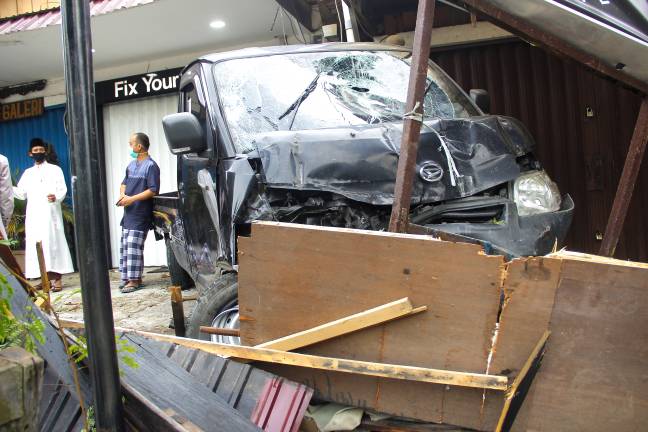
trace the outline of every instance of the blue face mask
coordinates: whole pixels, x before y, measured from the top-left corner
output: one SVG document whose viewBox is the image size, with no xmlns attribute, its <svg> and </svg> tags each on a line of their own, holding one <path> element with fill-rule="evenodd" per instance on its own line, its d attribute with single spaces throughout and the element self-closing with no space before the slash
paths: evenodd
<svg viewBox="0 0 648 432">
<path fill-rule="evenodd" d="M 137 153 L 133 151 L 131 151 L 130 155 L 132 158 L 136 158 L 138 157 L 138 153 Z"/>
</svg>

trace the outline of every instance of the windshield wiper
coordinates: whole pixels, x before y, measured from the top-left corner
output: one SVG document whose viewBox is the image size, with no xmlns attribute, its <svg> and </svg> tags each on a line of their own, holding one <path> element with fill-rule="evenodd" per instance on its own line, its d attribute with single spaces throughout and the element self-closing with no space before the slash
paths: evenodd
<svg viewBox="0 0 648 432">
<path fill-rule="evenodd" d="M 289 126 L 289 130 L 291 130 L 296 116 L 298 112 L 300 106 L 305 99 L 316 89 L 318 81 L 322 73 L 318 73 L 308 86 L 292 104 L 287 108 L 285 112 L 278 117 L 278 120 L 281 120 L 294 110 L 295 112 L 292 118 L 291 122 Z"/>
</svg>

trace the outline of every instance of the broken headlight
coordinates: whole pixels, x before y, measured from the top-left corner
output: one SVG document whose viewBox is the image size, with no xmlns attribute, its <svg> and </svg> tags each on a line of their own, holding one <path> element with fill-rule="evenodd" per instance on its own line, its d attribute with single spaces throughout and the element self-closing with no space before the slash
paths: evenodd
<svg viewBox="0 0 648 432">
<path fill-rule="evenodd" d="M 518 210 L 518 215 L 523 216 L 556 211 L 560 209 L 561 201 L 560 193 L 558 187 L 548 176 L 545 171 L 530 171 L 521 175 L 515 180 L 513 188 L 513 198 Z"/>
</svg>

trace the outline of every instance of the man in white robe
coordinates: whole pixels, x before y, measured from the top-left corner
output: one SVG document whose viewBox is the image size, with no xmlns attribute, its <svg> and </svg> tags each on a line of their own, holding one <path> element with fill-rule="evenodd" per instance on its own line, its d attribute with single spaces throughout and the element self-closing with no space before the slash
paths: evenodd
<svg viewBox="0 0 648 432">
<path fill-rule="evenodd" d="M 14 197 L 12 187 L 11 174 L 8 161 L 6 157 L 0 154 L 0 236 L 4 239 L 8 239 L 6 228 L 10 221 L 14 207 Z"/>
<path fill-rule="evenodd" d="M 25 229 L 26 233 L 25 252 L 25 274 L 27 278 L 39 278 L 40 274 L 35 242 L 41 241 L 47 270 L 52 286 L 52 291 L 60 291 L 62 287 L 61 274 L 74 272 L 71 256 L 65 236 L 61 207 L 61 203 L 65 198 L 67 191 L 62 170 L 56 165 L 50 164 L 46 160 L 49 145 L 37 137 L 31 141 L 29 154 L 35 161 L 34 167 L 26 169 L 14 190 L 15 197 L 22 200 L 27 199 Z"/>
</svg>

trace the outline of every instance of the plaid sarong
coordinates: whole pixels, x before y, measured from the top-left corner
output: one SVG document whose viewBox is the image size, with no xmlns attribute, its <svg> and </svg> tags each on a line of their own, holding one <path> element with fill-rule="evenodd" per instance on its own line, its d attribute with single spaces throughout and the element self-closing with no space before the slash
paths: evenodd
<svg viewBox="0 0 648 432">
<path fill-rule="evenodd" d="M 146 231 L 131 230 L 122 228 L 122 234 L 120 246 L 120 258 L 119 267 L 121 275 L 121 281 L 126 282 L 136 280 L 141 280 L 144 266 L 144 258 L 143 253 L 145 240 L 147 235 Z"/>
</svg>

